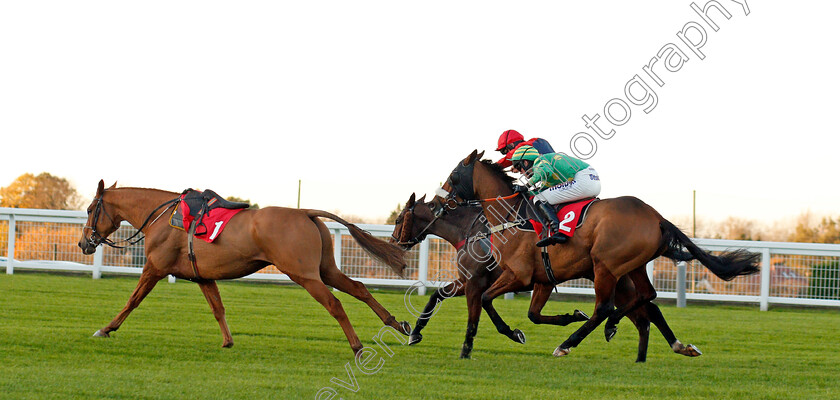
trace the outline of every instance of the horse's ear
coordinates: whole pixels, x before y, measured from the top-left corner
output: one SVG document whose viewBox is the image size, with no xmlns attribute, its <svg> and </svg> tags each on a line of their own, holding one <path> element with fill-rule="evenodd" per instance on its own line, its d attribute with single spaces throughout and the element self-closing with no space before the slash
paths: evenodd
<svg viewBox="0 0 840 400">
<path fill-rule="evenodd" d="M 425 193 L 421 198 L 417 200 L 417 203 L 424 203 L 426 195 Z"/>
<path fill-rule="evenodd" d="M 116 180 L 108 189 L 115 189 L 117 185 L 117 184 Z"/>
<path fill-rule="evenodd" d="M 100 180 L 98 184 L 97 192 L 96 193 L 96 197 L 100 197 L 103 193 L 105 189 L 104 188 L 104 180 Z"/>
<path fill-rule="evenodd" d="M 471 154 L 464 160 L 463 165 L 466 166 L 470 165 L 470 164 L 474 163 L 477 158 L 478 154 L 477 150 L 473 150 Z"/>
<path fill-rule="evenodd" d="M 411 207 L 414 206 L 415 202 L 415 193 L 412 193 L 407 203 L 406 202 L 407 207 Z"/>
<path fill-rule="evenodd" d="M 477 154 L 477 159 L 480 160 L 483 158 L 484 152 L 484 151 L 481 152 Z"/>
</svg>

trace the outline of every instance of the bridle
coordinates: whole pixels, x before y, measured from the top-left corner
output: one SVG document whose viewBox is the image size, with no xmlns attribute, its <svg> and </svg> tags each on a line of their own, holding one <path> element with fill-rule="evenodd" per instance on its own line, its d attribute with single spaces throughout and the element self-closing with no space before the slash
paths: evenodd
<svg viewBox="0 0 840 400">
<path fill-rule="evenodd" d="M 93 200 L 97 203 L 92 213 L 92 226 L 85 225 L 84 228 L 91 229 L 91 234 L 87 241 L 96 247 L 103 243 L 111 247 L 120 249 L 129 247 L 138 243 L 144 239 L 145 235 L 137 237 L 147 225 L 154 224 L 169 208 L 181 201 L 180 197 L 165 202 L 153 210 L 133 235 L 126 239 L 121 239 L 119 244 L 103 235 L 96 228 L 100 217 L 103 213 L 110 220 L 111 226 L 115 231 L 119 229 L 118 223 L 107 211 L 104 206 L 103 197 L 104 193 Z M 165 206 L 167 207 L 150 223 L 153 215 Z"/>
<path fill-rule="evenodd" d="M 434 212 L 432 220 L 418 233 L 406 241 L 399 241 L 404 236 L 403 232 L 413 227 L 416 203 L 415 203 L 406 210 L 406 217 L 401 221 L 395 221 L 400 224 L 403 224 L 399 235 L 400 237 L 391 236 L 395 241 L 397 245 L 411 247 L 422 242 L 426 237 L 429 234 L 428 231 L 435 222 L 449 211 L 449 208 L 447 204 L 434 205 L 434 203 L 427 203 L 432 205 Z"/>
</svg>

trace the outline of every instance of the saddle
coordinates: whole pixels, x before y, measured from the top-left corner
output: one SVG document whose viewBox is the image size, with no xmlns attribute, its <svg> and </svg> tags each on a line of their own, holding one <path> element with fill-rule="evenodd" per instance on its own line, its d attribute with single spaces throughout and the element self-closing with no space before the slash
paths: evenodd
<svg viewBox="0 0 840 400">
<path fill-rule="evenodd" d="M 195 275 L 194 280 L 200 279 L 197 271 L 195 255 L 193 247 L 193 238 L 198 237 L 210 243 L 217 238 L 226 224 L 232 217 L 243 209 L 250 207 L 249 203 L 228 201 L 210 189 L 201 192 L 191 189 L 187 189 L 182 192 L 179 202 L 170 218 L 171 226 L 188 232 L 189 258 Z M 212 234 L 207 225 L 213 226 Z"/>
<path fill-rule="evenodd" d="M 205 216 L 212 210 L 219 208 L 223 209 L 236 210 L 242 209 L 250 207 L 250 203 L 228 201 L 213 191 L 209 189 L 200 192 L 191 188 L 183 191 L 180 197 L 180 203 L 173 213 L 170 219 L 170 225 L 174 227 L 185 231 L 189 229 L 192 222 L 196 222 L 196 235 L 201 236 L 207 234 L 207 227 L 203 220 Z"/>
<path fill-rule="evenodd" d="M 586 199 L 554 205 L 554 208 L 562 225 L 570 229 L 564 234 L 571 237 L 576 229 L 581 227 L 585 221 L 589 207 L 599 198 L 588 198 Z M 524 206 L 524 201 L 518 211 L 518 218 L 527 222 L 520 227 L 521 230 L 536 232 L 538 236 L 542 238 L 544 229 L 541 216 L 537 215 L 532 206 Z"/>
</svg>

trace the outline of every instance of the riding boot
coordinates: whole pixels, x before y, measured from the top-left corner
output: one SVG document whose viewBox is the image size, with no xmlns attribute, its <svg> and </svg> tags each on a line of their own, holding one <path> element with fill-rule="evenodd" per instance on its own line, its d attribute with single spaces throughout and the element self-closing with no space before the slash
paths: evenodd
<svg viewBox="0 0 840 400">
<path fill-rule="evenodd" d="M 547 237 L 537 242 L 536 247 L 545 247 L 551 245 L 565 243 L 568 239 L 568 237 L 560 233 L 559 228 L 560 222 L 553 206 L 547 202 L 538 200 L 536 203 L 537 209 L 546 222 L 546 227 L 550 229 L 548 233 Z"/>
</svg>

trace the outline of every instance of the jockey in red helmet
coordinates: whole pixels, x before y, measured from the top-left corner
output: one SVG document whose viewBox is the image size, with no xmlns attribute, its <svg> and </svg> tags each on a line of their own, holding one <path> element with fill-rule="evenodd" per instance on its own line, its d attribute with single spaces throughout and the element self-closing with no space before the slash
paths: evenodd
<svg viewBox="0 0 840 400">
<path fill-rule="evenodd" d="M 554 151 L 551 145 L 545 139 L 537 138 L 533 138 L 525 141 L 523 136 L 515 130 L 505 130 L 498 139 L 498 145 L 496 150 L 503 154 L 503 158 L 497 161 L 497 163 L 504 168 L 511 166 L 512 164 L 510 159 L 516 149 L 523 145 L 529 145 L 535 148 L 541 154 L 553 153 Z"/>
</svg>

